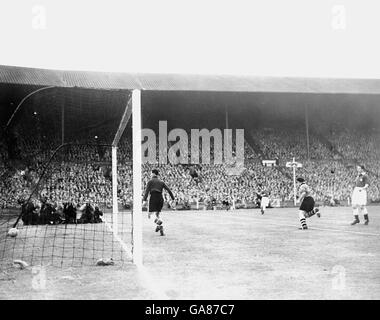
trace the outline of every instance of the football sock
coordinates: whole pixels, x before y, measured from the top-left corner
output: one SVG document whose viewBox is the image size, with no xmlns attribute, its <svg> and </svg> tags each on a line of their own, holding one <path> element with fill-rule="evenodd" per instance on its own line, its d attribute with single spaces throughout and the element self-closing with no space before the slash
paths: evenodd
<svg viewBox="0 0 380 320">
<path fill-rule="evenodd" d="M 307 218 L 309 218 L 317 213 L 316 212 L 314 209 L 310 211 L 305 214 L 306 219 Z"/>
<path fill-rule="evenodd" d="M 305 218 L 301 218 L 300 220 L 302 228 L 303 229 L 307 229 L 306 219 Z"/>
<path fill-rule="evenodd" d="M 354 222 L 359 222 L 359 217 L 360 216 L 356 215 L 354 217 Z"/>
</svg>

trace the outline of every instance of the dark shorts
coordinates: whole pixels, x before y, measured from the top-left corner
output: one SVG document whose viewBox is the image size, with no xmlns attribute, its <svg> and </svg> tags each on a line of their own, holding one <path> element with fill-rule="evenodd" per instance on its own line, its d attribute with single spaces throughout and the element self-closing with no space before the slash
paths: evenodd
<svg viewBox="0 0 380 320">
<path fill-rule="evenodd" d="M 161 212 L 163 205 L 163 200 L 162 193 L 158 192 L 151 192 L 150 196 L 149 205 L 149 212 Z"/>
<path fill-rule="evenodd" d="M 299 210 L 306 211 L 304 212 L 309 212 L 313 210 L 314 208 L 315 203 L 314 199 L 310 196 L 304 198 L 299 208 Z"/>
</svg>

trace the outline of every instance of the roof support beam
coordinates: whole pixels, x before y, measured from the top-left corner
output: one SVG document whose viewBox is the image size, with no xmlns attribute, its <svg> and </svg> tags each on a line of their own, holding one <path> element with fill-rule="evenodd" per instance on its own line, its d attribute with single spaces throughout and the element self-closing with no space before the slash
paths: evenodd
<svg viewBox="0 0 380 320">
<path fill-rule="evenodd" d="M 130 118 L 132 113 L 132 109 L 131 100 L 132 95 L 130 95 L 125 109 L 121 120 L 117 131 L 114 138 L 112 145 L 113 147 L 117 147 L 118 144 L 124 131 L 127 124 Z"/>
</svg>

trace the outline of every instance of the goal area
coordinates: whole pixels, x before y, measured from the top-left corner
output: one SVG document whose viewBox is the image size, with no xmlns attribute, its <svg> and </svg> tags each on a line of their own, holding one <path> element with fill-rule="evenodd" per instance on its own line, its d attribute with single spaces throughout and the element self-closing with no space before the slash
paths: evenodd
<svg viewBox="0 0 380 320">
<path fill-rule="evenodd" d="M 19 260 L 31 266 L 46 265 L 71 267 L 113 264 L 118 265 L 133 262 L 137 264 L 142 262 L 141 238 L 135 228 L 141 226 L 141 208 L 135 208 L 140 214 L 133 214 L 133 197 L 135 192 L 141 196 L 141 183 L 134 190 L 133 171 L 137 165 L 141 173 L 141 158 L 133 154 L 132 139 L 138 137 L 133 131 L 132 121 L 139 128 L 140 115 L 132 115 L 132 108 L 140 110 L 140 91 L 49 87 L 37 88 L 29 87 L 26 93 L 16 97 L 1 135 L 2 160 L 0 159 L 1 190 L 0 207 L 0 268 L 7 269 Z"/>
</svg>

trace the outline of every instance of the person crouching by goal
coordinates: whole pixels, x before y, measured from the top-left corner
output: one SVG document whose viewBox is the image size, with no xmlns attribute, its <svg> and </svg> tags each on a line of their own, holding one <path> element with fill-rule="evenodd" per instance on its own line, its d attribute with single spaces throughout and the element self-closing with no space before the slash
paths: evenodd
<svg viewBox="0 0 380 320">
<path fill-rule="evenodd" d="M 352 194 L 352 204 L 354 219 L 351 225 L 356 225 L 354 224 L 360 223 L 359 216 L 360 211 L 363 213 L 365 221 L 363 224 L 368 225 L 369 221 L 367 207 L 366 209 L 367 197 L 367 189 L 369 185 L 368 181 L 368 177 L 364 170 L 364 166 L 360 165 L 356 167 L 358 174 L 355 180 L 355 187 Z"/>
<path fill-rule="evenodd" d="M 163 222 L 160 218 L 160 213 L 162 209 L 164 201 L 162 195 L 163 189 L 167 190 L 172 200 L 174 200 L 174 196 L 172 192 L 164 182 L 158 178 L 160 172 L 156 169 L 152 169 L 152 175 L 151 180 L 148 182 L 143 199 L 143 205 L 145 206 L 149 194 L 150 194 L 149 205 L 149 209 L 148 218 L 150 219 L 152 213 L 154 212 L 156 216 L 154 222 L 156 225 L 156 232 L 160 231 L 160 235 L 164 237 L 164 233 Z"/>
<path fill-rule="evenodd" d="M 297 180 L 300 184 L 299 189 L 299 202 L 301 202 L 301 204 L 299 208 L 299 217 L 301 224 L 302 229 L 304 230 L 308 229 L 306 221 L 306 218 L 308 218 L 316 214 L 319 218 L 321 216 L 318 208 L 314 208 L 315 203 L 314 198 L 310 196 L 311 192 L 311 188 L 306 184 L 304 179 L 302 178 L 297 178 Z"/>
</svg>

